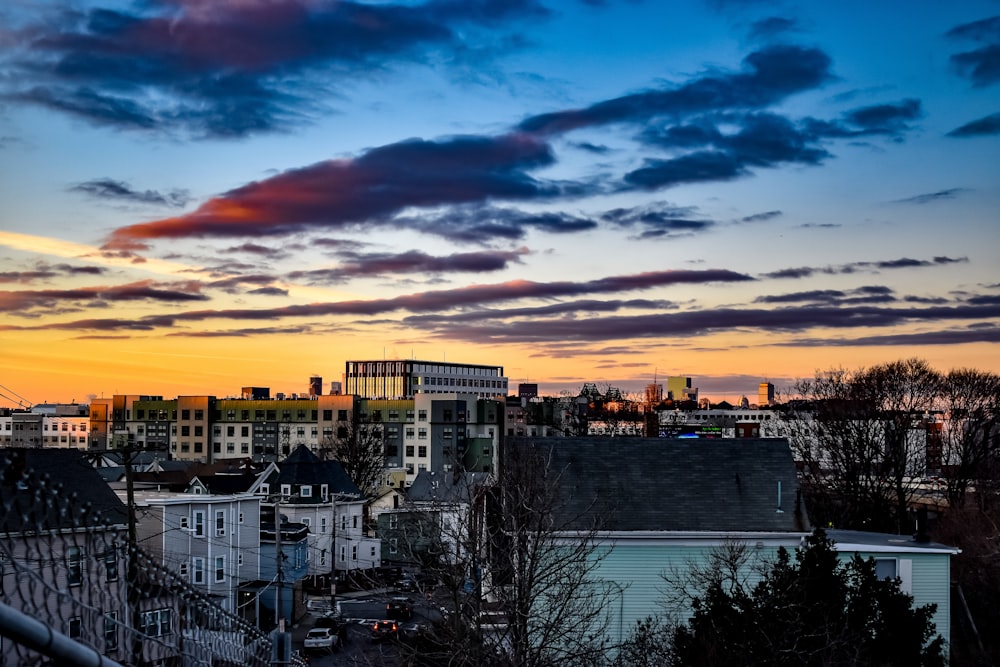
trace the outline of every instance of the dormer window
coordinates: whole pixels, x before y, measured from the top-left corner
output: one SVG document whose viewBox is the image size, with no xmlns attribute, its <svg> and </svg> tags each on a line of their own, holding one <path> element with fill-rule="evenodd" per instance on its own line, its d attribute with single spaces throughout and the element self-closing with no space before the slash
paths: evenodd
<svg viewBox="0 0 1000 667">
<path fill-rule="evenodd" d="M 291 484 L 280 484 L 280 495 L 285 496 L 291 496 Z"/>
<path fill-rule="evenodd" d="M 321 498 L 325 503 L 328 499 L 329 493 L 327 484 L 321 484 Z"/>
<path fill-rule="evenodd" d="M 300 488 L 300 497 L 312 497 L 312 486 L 306 485 L 302 485 Z"/>
</svg>

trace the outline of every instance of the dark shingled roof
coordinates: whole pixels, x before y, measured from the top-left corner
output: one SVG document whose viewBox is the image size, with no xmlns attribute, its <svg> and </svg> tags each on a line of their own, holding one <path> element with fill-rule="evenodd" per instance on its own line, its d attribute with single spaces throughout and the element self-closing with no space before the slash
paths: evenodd
<svg viewBox="0 0 1000 667">
<path fill-rule="evenodd" d="M 350 478 L 339 461 L 323 461 L 305 445 L 299 445 L 291 454 L 278 464 L 279 468 L 278 483 L 296 486 L 303 485 L 314 485 L 327 484 L 330 494 L 340 494 L 361 497 L 361 492 L 356 485 Z"/>
<path fill-rule="evenodd" d="M 514 438 L 507 441 L 506 447 L 537 447 L 550 457 L 552 473 L 561 474 L 560 484 L 566 517 L 580 517 L 579 530 L 593 526 L 594 513 L 604 513 L 603 529 L 622 531 L 752 531 L 804 532 L 809 530 L 804 508 L 799 503 L 797 474 L 789 445 L 786 439 L 667 439 L 586 437 L 582 438 Z"/>
<path fill-rule="evenodd" d="M 490 474 L 481 472 L 467 472 L 463 473 L 437 472 L 424 470 L 419 472 L 411 485 L 407 490 L 407 496 L 409 500 L 417 502 L 458 503 L 470 503 L 470 490 L 484 486 L 489 480 Z"/>
<path fill-rule="evenodd" d="M 127 520 L 126 507 L 80 451 L 67 449 L 8 448 L 0 451 L 0 532 L 19 532 L 43 529 L 97 527 L 108 524 L 123 525 Z"/>
</svg>

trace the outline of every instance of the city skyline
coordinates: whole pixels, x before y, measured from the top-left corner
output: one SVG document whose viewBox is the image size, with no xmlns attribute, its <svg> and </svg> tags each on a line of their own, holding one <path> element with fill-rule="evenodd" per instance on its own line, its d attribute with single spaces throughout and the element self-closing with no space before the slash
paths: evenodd
<svg viewBox="0 0 1000 667">
<path fill-rule="evenodd" d="M 942 371 L 967 366 L 1000 373 L 1000 166 L 1000 10 L 996 2 L 918 3 L 901 12 L 888 2 L 799 7 L 776 0 L 693 0 L 677 3 L 600 0 L 432 0 L 392 3 L 272 0 L 128 2 L 86 0 L 81 2 L 9 3 L 0 10 L 0 308 L 0 385 L 36 404 L 123 394 L 232 396 L 247 384 L 303 393 L 312 374 L 338 382 L 347 359 L 413 359 L 503 365 L 512 387 L 528 381 L 550 396 L 592 381 L 637 392 L 657 378 L 688 376 L 712 400 L 754 399 L 761 380 L 783 387 L 818 370 L 867 366 L 916 355 Z"/>
</svg>

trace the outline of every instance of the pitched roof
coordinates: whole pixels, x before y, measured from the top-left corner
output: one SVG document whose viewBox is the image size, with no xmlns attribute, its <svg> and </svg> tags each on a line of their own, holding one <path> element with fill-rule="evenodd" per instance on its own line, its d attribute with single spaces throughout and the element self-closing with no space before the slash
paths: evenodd
<svg viewBox="0 0 1000 667">
<path fill-rule="evenodd" d="M 293 486 L 327 484 L 329 493 L 361 497 L 361 491 L 350 478 L 339 461 L 329 460 L 322 460 L 304 445 L 300 445 L 291 454 L 278 464 L 279 470 L 277 482 L 281 484 L 289 484 Z"/>
<path fill-rule="evenodd" d="M 128 520 L 125 506 L 80 451 L 67 449 L 8 448 L 0 452 L 0 532 L 17 532 L 43 529 L 97 527 L 108 524 L 122 525 Z"/>
<path fill-rule="evenodd" d="M 589 528 L 598 512 L 605 529 L 620 531 L 756 531 L 800 532 L 809 530 L 804 508 L 799 505 L 797 474 L 789 445 L 786 439 L 667 439 L 586 437 L 541 439 L 523 438 L 508 439 L 507 446 L 535 447 L 550 457 L 550 469 L 559 475 L 565 517 L 582 529 Z"/>
<path fill-rule="evenodd" d="M 448 473 L 423 470 L 419 472 L 414 481 L 407 490 L 407 496 L 410 501 L 419 502 L 464 503 L 469 502 L 469 490 L 478 486 L 484 486 L 489 480 L 490 474 L 481 472 Z"/>
</svg>

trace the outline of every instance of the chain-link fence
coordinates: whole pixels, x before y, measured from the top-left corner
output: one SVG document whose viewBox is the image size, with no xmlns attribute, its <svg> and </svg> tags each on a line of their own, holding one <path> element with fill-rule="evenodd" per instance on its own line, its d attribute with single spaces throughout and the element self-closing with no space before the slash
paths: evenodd
<svg viewBox="0 0 1000 667">
<path fill-rule="evenodd" d="M 127 509 L 78 452 L 72 450 L 0 449 L 0 665 L 92 665 L 262 667 L 277 663 L 270 636 L 231 613 L 129 542 Z"/>
</svg>

